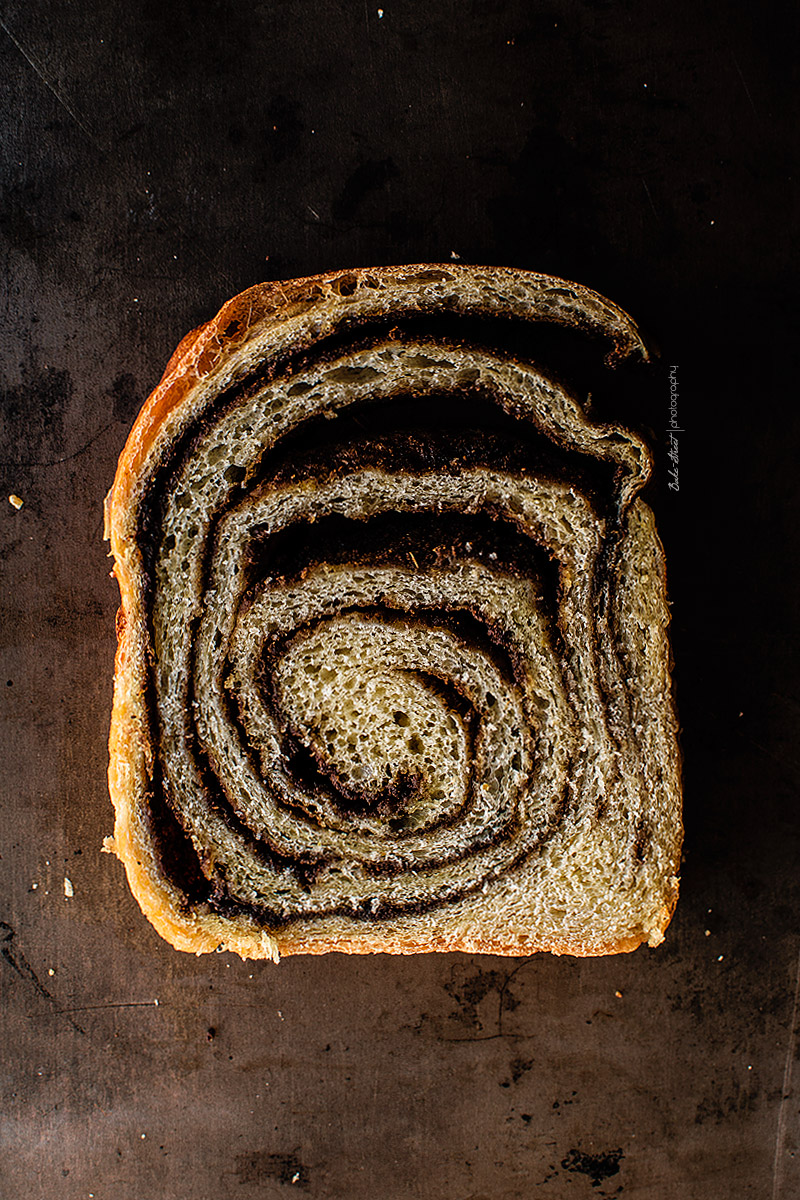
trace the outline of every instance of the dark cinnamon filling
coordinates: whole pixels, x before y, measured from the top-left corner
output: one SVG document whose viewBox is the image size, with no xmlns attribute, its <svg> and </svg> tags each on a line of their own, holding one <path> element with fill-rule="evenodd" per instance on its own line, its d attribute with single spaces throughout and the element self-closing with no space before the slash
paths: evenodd
<svg viewBox="0 0 800 1200">
<path fill-rule="evenodd" d="M 599 515 L 613 515 L 617 467 L 613 464 L 556 444 L 528 419 L 516 419 L 501 408 L 490 393 L 467 387 L 448 395 L 403 395 L 342 410 L 333 421 L 316 416 L 283 436 L 263 457 L 248 487 L 267 489 L 313 478 L 326 482 L 369 468 L 398 473 L 458 472 L 481 467 L 512 475 L 568 483 L 588 498 Z M 359 521 L 332 515 L 269 535 L 254 530 L 243 603 L 265 579 L 295 582 L 315 563 L 406 567 L 424 572 L 471 560 L 536 582 L 548 632 L 559 658 L 563 649 L 558 622 L 559 577 L 556 562 L 501 514 L 390 514 Z M 204 868 L 156 772 L 151 812 L 154 840 L 164 871 L 185 896 L 187 905 L 206 905 L 221 913 L 245 913 L 273 927 L 308 915 L 286 916 L 268 904 L 245 904 L 232 895 L 220 865 Z M 169 489 L 210 425 L 284 369 L 296 372 L 304 367 L 303 354 L 276 365 L 223 396 L 199 426 L 169 450 L 160 470 L 154 472 L 140 510 L 140 536 L 148 591 L 152 594 L 154 565 Z M 527 359 L 538 342 L 543 360 L 568 366 L 574 378 L 586 373 L 598 346 L 576 353 L 574 333 L 553 327 L 520 328 L 504 319 L 477 323 L 457 316 L 416 318 L 407 325 L 414 336 L 442 338 L 455 328 L 459 344 L 469 331 Z M 402 828 L 402 814 L 419 781 L 400 775 L 376 793 L 348 788 L 286 726 L 285 743 L 290 775 L 299 786 L 323 792 L 346 814 L 374 809 Z M 245 838 L 255 858 L 277 872 L 288 871 L 310 891 L 319 872 L 333 865 L 329 854 L 284 856 L 245 827 L 192 736 L 189 702 L 186 727 L 211 802 L 229 827 Z M 517 652 L 504 630 L 488 628 L 476 613 L 437 611 L 412 616 L 446 625 L 490 657 L 510 681 L 516 676 Z M 431 898 L 395 904 L 383 899 L 331 908 L 316 916 L 340 912 L 366 920 L 382 920 L 401 913 L 418 913 L 471 892 L 484 881 Z M 513 821 L 490 831 L 464 851 L 428 864 L 427 871 L 500 843 L 515 833 Z M 331 362 L 343 348 L 352 349 L 352 329 L 314 347 L 312 363 Z M 377 877 L 406 869 L 389 859 L 363 869 Z M 396 330 L 392 323 L 374 323 L 358 332 L 374 337 Z M 596 585 L 600 597 L 611 575 L 611 550 Z M 270 658 L 279 648 L 265 647 L 262 670 L 268 679 Z M 517 854 L 508 871 L 536 850 L 533 843 Z M 235 487 L 228 506 L 241 500 L 244 491 Z M 206 566 L 213 548 L 213 535 L 207 539 Z M 237 724 L 240 716 L 231 702 L 230 717 Z"/>
<path fill-rule="evenodd" d="M 422 915 L 447 903 L 454 903 L 480 890 L 487 880 L 483 877 L 459 887 L 444 890 L 440 896 L 424 899 L 413 899 L 401 902 L 378 896 L 356 902 L 344 902 L 316 912 L 290 915 L 273 906 L 244 902 L 218 889 L 213 891 L 204 907 L 222 915 L 250 917 L 267 929 L 281 929 L 299 920 L 318 920 L 324 917 L 344 915 L 366 923 L 375 923 L 403 916 Z M 566 799 L 562 797 L 545 829 L 501 868 L 491 874 L 491 879 L 499 879 L 519 868 L 550 840 L 566 817 L 568 806 Z M 384 869 L 378 868 L 372 873 L 387 876 L 394 873 L 390 863 Z"/>
<path fill-rule="evenodd" d="M 383 512 L 364 520 L 330 514 L 313 521 L 299 521 L 273 534 L 254 524 L 248 551 L 244 603 L 264 579 L 292 583 L 302 579 L 308 568 L 321 563 L 369 568 L 393 567 L 423 573 L 436 569 L 445 569 L 466 561 L 481 562 L 494 571 L 534 581 L 553 630 L 555 625 L 559 584 L 558 566 L 547 550 L 520 532 L 504 514 L 439 512 L 424 511 L 411 513 Z"/>
<path fill-rule="evenodd" d="M 366 566 L 375 565 L 413 566 L 413 558 L 421 571 L 462 561 L 466 558 L 483 559 L 494 568 L 539 581 L 540 607 L 554 641 L 561 640 L 557 624 L 558 568 L 548 554 L 507 523 L 484 515 L 438 514 L 382 514 L 366 522 L 331 516 L 311 525 L 304 522 L 271 537 L 255 534 L 248 584 L 254 589 L 265 575 L 288 582 L 300 579 L 308 566 L 320 560 Z M 344 789 L 325 763 L 318 761 L 286 729 L 289 772 L 297 784 L 325 794 L 345 815 L 374 807 L 378 811 L 392 809 L 396 833 L 402 837 L 402 808 L 413 792 L 414 780 L 395 780 L 386 793 L 354 795 Z M 502 628 L 488 627 L 478 614 L 461 609 L 454 612 L 436 608 L 407 615 L 388 609 L 377 610 L 382 619 L 401 623 L 423 620 L 449 628 L 473 648 L 488 656 L 510 682 L 520 667 L 519 651 Z M 236 814 L 236 797 L 225 795 L 211 765 L 206 763 L 203 780 L 207 798 L 229 827 L 247 840 L 255 859 L 277 871 L 288 870 L 305 890 L 311 890 L 315 877 L 333 862 L 329 854 L 280 855 L 262 835 L 255 835 Z M 188 837 L 170 841 L 173 852 L 163 860 L 172 878 L 183 873 L 194 897 L 202 897 L 204 873 Z M 426 872 L 500 844 L 514 834 L 514 822 L 505 821 L 465 848 L 427 863 Z M 221 911 L 234 900 L 218 865 L 205 885 L 205 899 Z M 365 873 L 379 879 L 409 869 L 390 856 L 384 863 L 364 864 Z M 265 695 L 270 665 L 282 653 L 282 645 L 265 645 L 262 667 Z M 190 726 L 191 703 L 187 707 L 187 733 L 196 763 L 205 761 Z M 240 728 L 240 744 L 247 747 L 247 739 L 233 698 L 229 702 L 229 719 Z M 166 826 L 179 827 L 163 799 L 160 810 Z M 460 700 L 441 682 L 449 705 L 458 706 Z M 440 822 L 438 827 L 457 822 L 458 814 Z M 187 866 L 180 865 L 177 852 L 178 844 Z M 383 910 L 369 908 L 370 917 Z M 425 908 L 414 902 L 414 912 Z"/>
<path fill-rule="evenodd" d="M 604 511 L 614 490 L 615 464 L 559 445 L 523 416 L 518 418 L 502 410 L 490 392 L 473 388 L 448 394 L 400 395 L 377 403 L 363 402 L 343 409 L 332 419 L 317 415 L 283 436 L 264 458 L 251 485 L 276 486 L 308 478 L 333 479 L 368 468 L 399 474 L 452 473 L 483 467 L 503 474 L 570 484 Z"/>
</svg>

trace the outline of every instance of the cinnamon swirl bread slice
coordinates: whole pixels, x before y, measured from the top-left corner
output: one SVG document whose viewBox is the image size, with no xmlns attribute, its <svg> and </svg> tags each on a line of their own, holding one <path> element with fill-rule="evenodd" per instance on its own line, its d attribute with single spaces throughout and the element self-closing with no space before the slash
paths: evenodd
<svg viewBox="0 0 800 1200">
<path fill-rule="evenodd" d="M 651 511 L 639 496 L 651 469 L 649 450 L 634 432 L 590 420 L 580 399 L 536 360 L 537 332 L 560 329 L 605 348 L 606 366 L 647 352 L 635 326 L 620 309 L 583 287 L 519 270 L 447 265 L 353 271 L 249 289 L 181 343 L 126 443 L 107 503 L 107 527 L 121 593 L 109 777 L 117 824 L 107 846 L 119 856 L 144 913 L 174 946 L 197 953 L 226 947 L 248 958 L 297 953 L 462 950 L 525 955 L 537 949 L 581 955 L 611 953 L 660 942 L 675 905 L 681 832 L 679 757 L 670 682 L 664 562 Z"/>
</svg>

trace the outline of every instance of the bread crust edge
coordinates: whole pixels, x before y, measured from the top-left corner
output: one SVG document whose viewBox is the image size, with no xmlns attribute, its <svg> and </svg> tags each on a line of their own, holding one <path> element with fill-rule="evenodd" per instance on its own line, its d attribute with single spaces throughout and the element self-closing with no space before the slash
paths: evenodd
<svg viewBox="0 0 800 1200">
<path fill-rule="evenodd" d="M 105 505 L 105 535 L 115 561 L 112 572 L 120 589 L 112 714 L 109 741 L 109 790 L 115 813 L 114 835 L 106 839 L 103 849 L 115 855 L 124 866 L 132 895 L 156 931 L 176 949 L 199 955 L 227 949 L 245 959 L 276 959 L 292 955 L 333 953 L 369 954 L 463 953 L 521 957 L 543 952 L 573 957 L 590 957 L 632 952 L 645 942 L 658 945 L 679 900 L 676 861 L 671 895 L 666 898 L 658 927 L 611 942 L 586 943 L 574 938 L 513 942 L 464 936 L 416 938 L 405 933 L 394 937 L 352 934 L 345 939 L 272 934 L 237 917 L 237 928 L 230 919 L 211 914 L 187 914 L 181 909 L 180 894 L 162 873 L 147 831 L 146 791 L 135 780 L 152 777 L 153 751 L 149 717 L 143 702 L 147 644 L 135 569 L 138 552 L 126 528 L 136 490 L 150 452 L 166 422 L 186 403 L 191 394 L 232 351 L 244 345 L 259 325 L 288 317 L 306 303 L 313 289 L 332 289 L 343 280 L 378 275 L 391 282 L 413 272 L 440 271 L 467 277 L 486 271 L 505 276 L 523 275 L 546 286 L 562 286 L 616 318 L 619 327 L 601 329 L 615 344 L 606 359 L 610 364 L 629 356 L 649 357 L 643 338 L 624 310 L 591 289 L 557 277 L 506 267 L 455 267 L 451 264 L 415 264 L 390 267 L 343 269 L 281 283 L 259 283 L 228 300 L 214 317 L 185 335 L 172 354 L 161 379 L 143 405 L 123 449 Z M 586 323 L 562 313 L 560 323 L 579 328 Z"/>
</svg>

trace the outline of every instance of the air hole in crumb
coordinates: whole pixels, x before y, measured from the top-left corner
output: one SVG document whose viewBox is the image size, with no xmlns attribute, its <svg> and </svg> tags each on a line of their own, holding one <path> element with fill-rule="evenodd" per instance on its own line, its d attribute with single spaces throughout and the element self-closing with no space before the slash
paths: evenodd
<svg viewBox="0 0 800 1200">
<path fill-rule="evenodd" d="M 346 275 L 332 283 L 332 289 L 341 296 L 347 296 L 351 295 L 355 292 L 357 285 L 357 278 L 353 275 Z"/>
<path fill-rule="evenodd" d="M 372 381 L 382 377 L 382 373 L 370 366 L 357 367 L 353 366 L 342 366 L 328 371 L 324 374 L 326 379 L 336 383 L 349 384 L 358 384 Z"/>
<path fill-rule="evenodd" d="M 410 718 L 404 711 L 395 711 L 393 718 L 395 724 L 401 727 L 407 727 L 410 723 Z"/>
</svg>

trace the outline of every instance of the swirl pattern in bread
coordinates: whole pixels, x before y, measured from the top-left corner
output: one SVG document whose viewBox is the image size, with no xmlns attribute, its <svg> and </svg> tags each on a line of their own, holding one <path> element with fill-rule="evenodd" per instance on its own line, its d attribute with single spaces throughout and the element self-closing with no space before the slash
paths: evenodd
<svg viewBox="0 0 800 1200">
<path fill-rule="evenodd" d="M 524 271 L 447 265 L 353 271 L 249 289 L 181 344 L 129 436 L 107 504 L 107 528 L 121 592 L 109 776 L 117 823 L 109 847 L 120 856 L 140 907 L 173 946 L 198 953 L 225 947 L 249 958 L 294 953 L 454 950 L 599 954 L 659 943 L 675 905 L 681 832 L 679 760 L 670 682 L 663 556 L 650 509 L 639 496 L 652 468 L 644 441 L 623 427 L 591 422 L 576 396 L 524 354 L 492 343 L 500 328 L 525 332 L 552 325 L 606 340 L 607 364 L 647 352 L 633 322 L 615 306 L 583 287 Z"/>
</svg>

